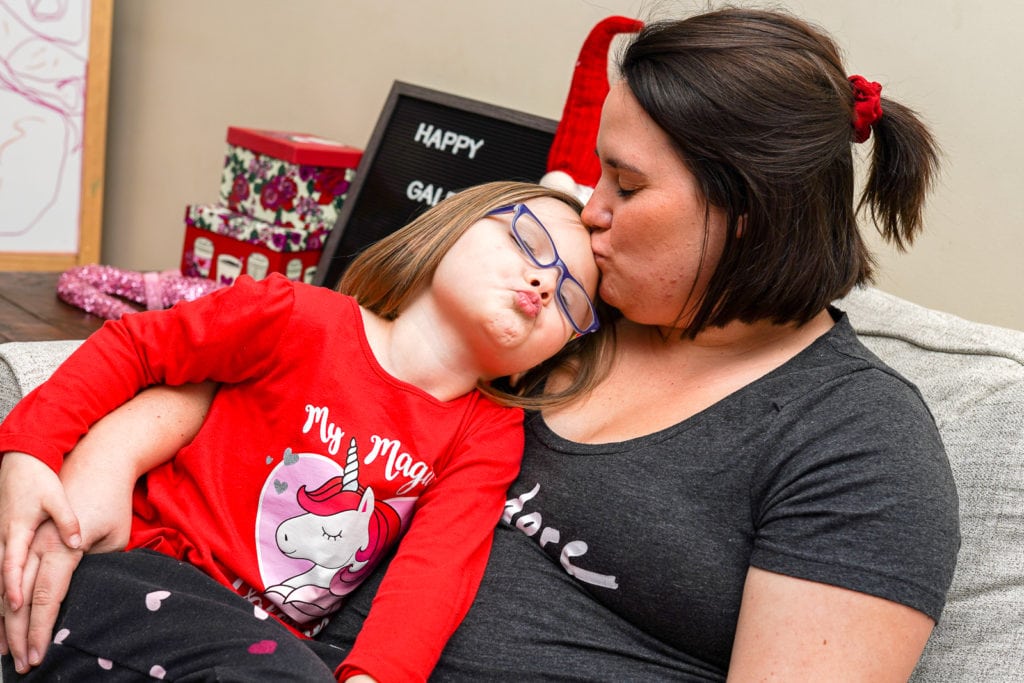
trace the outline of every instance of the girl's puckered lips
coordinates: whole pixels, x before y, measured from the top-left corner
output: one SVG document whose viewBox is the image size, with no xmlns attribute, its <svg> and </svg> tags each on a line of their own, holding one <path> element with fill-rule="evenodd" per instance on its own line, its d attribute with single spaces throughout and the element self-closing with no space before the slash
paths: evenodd
<svg viewBox="0 0 1024 683">
<path fill-rule="evenodd" d="M 539 313 L 541 309 L 541 298 L 536 292 L 528 291 L 516 291 L 515 296 L 516 307 L 523 313 L 532 318 L 536 317 Z"/>
</svg>

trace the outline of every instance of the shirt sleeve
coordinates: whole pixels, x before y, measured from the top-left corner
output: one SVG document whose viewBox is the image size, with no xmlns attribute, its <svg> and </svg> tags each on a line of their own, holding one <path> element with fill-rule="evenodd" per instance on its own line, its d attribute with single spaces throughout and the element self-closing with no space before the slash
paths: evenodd
<svg viewBox="0 0 1024 683">
<path fill-rule="evenodd" d="M 847 588 L 904 604 L 938 620 L 954 570 L 960 540 L 957 495 L 951 470 L 936 426 L 920 395 L 907 382 L 876 369 L 858 372 L 780 409 L 771 442 L 778 447 L 765 461 L 765 469 L 756 475 L 753 516 L 757 535 L 750 564 L 771 571 Z"/>
<path fill-rule="evenodd" d="M 144 388 L 159 383 L 174 385 L 203 381 L 238 382 L 268 371 L 295 304 L 292 284 L 280 275 L 258 282 L 244 275 L 234 285 L 166 310 L 134 313 L 107 323 L 84 342 L 45 382 L 20 401 L 0 427 L 0 452 L 21 451 L 36 456 L 58 472 L 64 456 L 88 430 L 90 426 Z"/>
<path fill-rule="evenodd" d="M 502 512 L 508 488 L 518 473 L 523 449 L 522 410 L 501 408 L 481 397 L 470 428 L 453 453 L 449 455 L 437 479 L 420 498 L 410 528 L 401 541 L 352 650 L 336 673 L 338 680 L 362 671 L 381 681 L 423 681 L 429 676 L 450 636 L 460 624 L 475 596 L 489 555 L 494 529 Z"/>
</svg>

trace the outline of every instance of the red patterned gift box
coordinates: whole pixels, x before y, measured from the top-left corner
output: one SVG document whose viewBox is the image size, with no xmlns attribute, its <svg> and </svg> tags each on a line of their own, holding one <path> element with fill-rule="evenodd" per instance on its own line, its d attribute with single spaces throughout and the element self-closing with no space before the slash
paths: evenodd
<svg viewBox="0 0 1024 683">
<path fill-rule="evenodd" d="M 223 284 L 231 284 L 242 273 L 249 274 L 258 280 L 273 272 L 283 273 L 290 279 L 312 281 L 329 228 L 318 228 L 311 231 L 273 225 L 219 205 L 188 205 L 185 214 L 185 239 L 181 267 L 182 274 L 211 278 Z"/>
<path fill-rule="evenodd" d="M 269 131 L 229 126 L 227 138 L 228 150 L 222 171 L 220 197 L 222 202 L 232 210 L 276 225 L 313 231 L 333 228 L 362 154 L 361 150 L 319 137 L 301 133 Z"/>
</svg>

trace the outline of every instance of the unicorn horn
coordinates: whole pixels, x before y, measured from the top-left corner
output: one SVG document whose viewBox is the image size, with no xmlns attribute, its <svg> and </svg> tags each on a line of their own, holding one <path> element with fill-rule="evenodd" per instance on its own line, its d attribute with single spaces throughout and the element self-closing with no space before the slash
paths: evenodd
<svg viewBox="0 0 1024 683">
<path fill-rule="evenodd" d="M 347 454 L 346 465 L 344 470 L 342 491 L 358 491 L 358 455 L 356 443 L 356 439 L 352 437 Z"/>
</svg>

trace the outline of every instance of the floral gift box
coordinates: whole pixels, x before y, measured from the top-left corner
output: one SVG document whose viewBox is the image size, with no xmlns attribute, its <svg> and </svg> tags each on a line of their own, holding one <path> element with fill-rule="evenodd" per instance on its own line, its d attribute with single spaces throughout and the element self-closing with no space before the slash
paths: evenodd
<svg viewBox="0 0 1024 683">
<path fill-rule="evenodd" d="M 228 149 L 222 170 L 220 194 L 221 201 L 232 210 L 275 225 L 310 232 L 331 229 L 335 223 L 362 154 L 361 150 L 309 134 L 270 131 L 230 127 L 227 134 Z"/>
<path fill-rule="evenodd" d="M 207 277 L 223 284 L 231 284 L 243 272 L 258 280 L 273 272 L 279 272 L 294 280 L 312 281 L 329 228 L 322 227 L 309 231 L 270 224 L 248 215 L 235 212 L 222 205 L 188 205 L 185 214 L 185 237 L 181 267 L 182 273 L 189 276 Z"/>
</svg>

